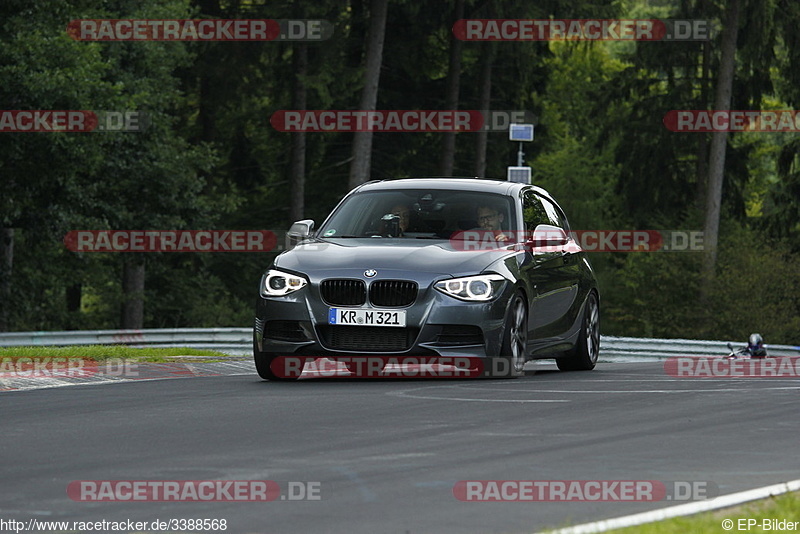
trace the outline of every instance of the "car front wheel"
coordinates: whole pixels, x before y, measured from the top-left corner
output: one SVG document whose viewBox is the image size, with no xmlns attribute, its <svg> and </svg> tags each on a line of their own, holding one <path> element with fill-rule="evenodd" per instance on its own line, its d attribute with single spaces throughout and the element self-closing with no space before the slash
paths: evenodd
<svg viewBox="0 0 800 534">
<path fill-rule="evenodd" d="M 558 367 L 561 371 L 592 370 L 596 365 L 599 354 L 600 339 L 599 320 L 599 306 L 596 294 L 592 291 L 587 298 L 581 330 L 575 347 L 569 354 L 555 360 Z"/>
<path fill-rule="evenodd" d="M 526 361 L 527 340 L 528 328 L 527 311 L 524 296 L 518 291 L 512 298 L 506 317 L 500 358 L 492 364 L 492 376 L 501 377 L 517 377 L 523 375 L 523 368 Z"/>
<path fill-rule="evenodd" d="M 274 361 L 281 356 L 273 353 L 262 352 L 258 350 L 258 346 L 254 339 L 254 345 L 253 350 L 255 367 L 258 374 L 262 379 L 274 381 L 293 381 L 298 379 L 302 373 L 302 369 L 305 364 L 305 358 L 291 362 L 285 366 L 286 368 L 285 372 L 275 373 L 273 363 L 277 366 L 282 364 Z"/>
</svg>

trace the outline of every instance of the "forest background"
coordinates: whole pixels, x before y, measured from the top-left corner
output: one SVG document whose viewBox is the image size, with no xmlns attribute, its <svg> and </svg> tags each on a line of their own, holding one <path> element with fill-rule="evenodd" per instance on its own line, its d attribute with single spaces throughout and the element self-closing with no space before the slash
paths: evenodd
<svg viewBox="0 0 800 534">
<path fill-rule="evenodd" d="M 483 176 L 503 179 L 518 150 L 505 133 L 284 133 L 269 124 L 275 111 L 295 109 L 524 110 L 537 116 L 536 139 L 525 147 L 534 183 L 548 189 L 564 207 L 574 229 L 706 231 L 707 252 L 603 252 L 589 255 L 601 282 L 603 334 L 614 335 L 724 339 L 760 332 L 769 343 L 800 343 L 800 138 L 797 133 L 675 133 L 661 123 L 668 110 L 786 110 L 800 107 L 800 3 L 793 0 L 579 0 L 575 1 L 399 0 L 4 0 L 0 6 L 0 102 L 5 110 L 135 110 L 147 112 L 151 125 L 142 133 L 0 133 L 0 331 L 84 329 L 247 326 L 251 323 L 258 279 L 276 253 L 75 253 L 64 247 L 64 236 L 71 230 L 286 230 L 294 219 L 322 219 L 352 186 L 367 180 L 425 176 Z M 333 26 L 332 38 L 321 42 L 91 42 L 74 40 L 66 33 L 68 21 L 79 19 L 207 19 L 323 19 Z M 470 42 L 453 38 L 453 22 L 460 19 L 700 19 L 719 29 L 710 40 L 679 42 L 584 41 Z"/>
</svg>

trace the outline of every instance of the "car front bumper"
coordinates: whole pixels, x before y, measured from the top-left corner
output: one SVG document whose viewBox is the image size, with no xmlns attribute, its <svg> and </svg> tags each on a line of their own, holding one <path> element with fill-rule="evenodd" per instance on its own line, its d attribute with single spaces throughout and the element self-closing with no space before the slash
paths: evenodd
<svg viewBox="0 0 800 534">
<path fill-rule="evenodd" d="M 318 284 L 312 283 L 300 290 L 287 296 L 268 298 L 260 296 L 257 303 L 254 336 L 256 350 L 266 353 L 314 357 L 338 357 L 373 355 L 426 356 L 489 358 L 500 354 L 507 306 L 514 289 L 513 284 L 507 282 L 497 297 L 487 302 L 467 302 L 448 296 L 433 288 L 432 281 L 424 288 L 421 283 L 415 303 L 398 309 L 406 310 L 406 327 L 329 325 L 328 319 L 331 306 L 322 301 Z M 351 309 L 390 309 L 366 304 Z"/>
</svg>

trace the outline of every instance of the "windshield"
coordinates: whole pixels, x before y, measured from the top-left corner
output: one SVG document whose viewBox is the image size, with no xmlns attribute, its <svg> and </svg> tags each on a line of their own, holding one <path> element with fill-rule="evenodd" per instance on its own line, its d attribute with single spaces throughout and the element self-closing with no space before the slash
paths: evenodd
<svg viewBox="0 0 800 534">
<path fill-rule="evenodd" d="M 379 237 L 443 239 L 457 238 L 467 230 L 482 229 L 500 231 L 516 230 L 516 218 L 511 199 L 507 196 L 470 191 L 434 190 L 426 189 L 362 192 L 350 196 L 320 229 L 317 236 L 326 238 Z"/>
</svg>

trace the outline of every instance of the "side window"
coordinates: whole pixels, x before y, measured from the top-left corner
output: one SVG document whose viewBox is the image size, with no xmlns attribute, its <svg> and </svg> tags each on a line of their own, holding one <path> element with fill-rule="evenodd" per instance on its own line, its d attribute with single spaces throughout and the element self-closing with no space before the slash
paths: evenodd
<svg viewBox="0 0 800 534">
<path fill-rule="evenodd" d="M 553 224 L 550 220 L 547 212 L 544 207 L 540 198 L 533 190 L 524 191 L 523 198 L 523 213 L 524 223 L 526 231 L 533 232 L 538 224 Z"/>
<path fill-rule="evenodd" d="M 549 224 L 559 227 L 569 232 L 569 226 L 566 218 L 561 209 L 548 199 L 546 198 L 541 198 L 541 202 L 549 220 Z"/>
</svg>

